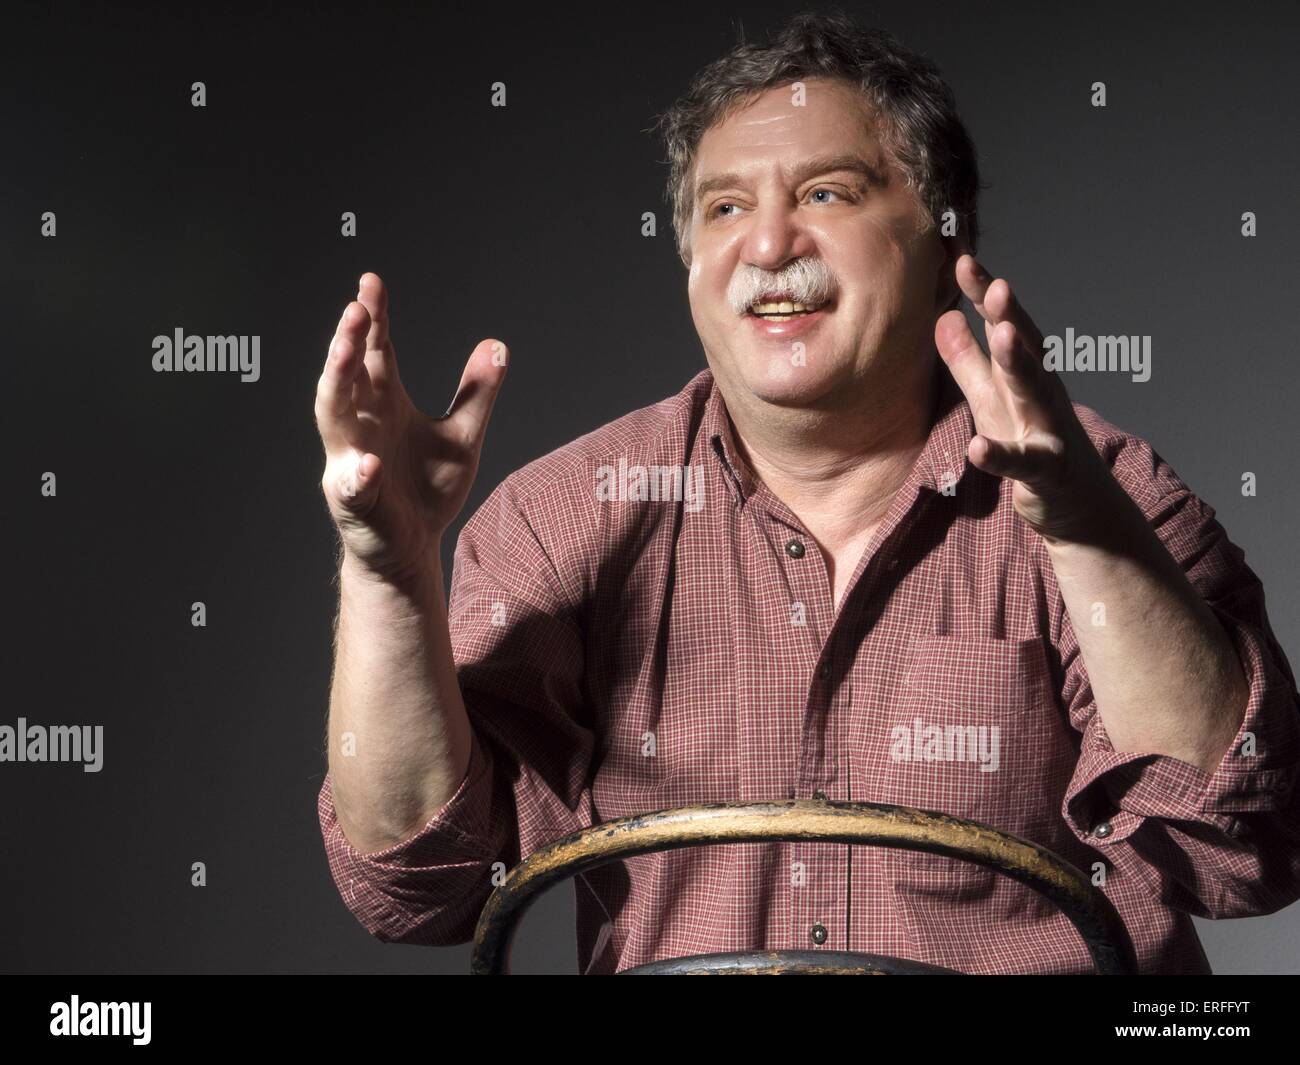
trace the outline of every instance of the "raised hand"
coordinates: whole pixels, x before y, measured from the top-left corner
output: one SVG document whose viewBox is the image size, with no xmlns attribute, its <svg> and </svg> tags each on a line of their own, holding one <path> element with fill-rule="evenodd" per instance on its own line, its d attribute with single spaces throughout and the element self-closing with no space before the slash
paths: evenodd
<svg viewBox="0 0 1300 1065">
<path fill-rule="evenodd" d="M 1013 503 L 1017 512 L 1037 532 L 1052 539 L 1067 541 L 1088 536 L 1103 501 L 1110 502 L 1121 489 L 1083 429 L 1061 380 L 1043 366 L 1043 336 L 1018 301 L 1006 280 L 992 278 L 969 253 L 956 262 L 956 281 L 983 318 L 989 355 L 985 354 L 959 309 L 946 312 L 936 321 L 935 338 L 938 351 L 969 402 L 977 432 L 968 449 L 968 459 L 981 470 L 1014 480 Z"/>
<path fill-rule="evenodd" d="M 507 349 L 499 340 L 482 340 L 470 354 L 449 412 L 436 419 L 417 410 L 402 384 L 389 334 L 388 293 L 380 276 L 368 272 L 360 278 L 357 299 L 344 309 L 315 392 L 315 417 L 326 455 L 322 489 L 342 542 L 344 561 L 371 577 L 396 582 L 407 580 L 438 563 L 440 537 L 463 507 L 476 473 L 487 423 L 506 371 Z"/>
</svg>

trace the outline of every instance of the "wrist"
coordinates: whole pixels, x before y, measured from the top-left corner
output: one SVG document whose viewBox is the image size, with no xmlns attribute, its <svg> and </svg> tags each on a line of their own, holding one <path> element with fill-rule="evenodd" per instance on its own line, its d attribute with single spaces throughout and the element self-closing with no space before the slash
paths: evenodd
<svg viewBox="0 0 1300 1065">
<path fill-rule="evenodd" d="M 440 540 L 435 540 L 419 561 L 384 572 L 379 572 L 360 561 L 345 549 L 339 564 L 338 574 L 340 585 L 355 589 L 363 594 L 395 596 L 423 606 L 441 596 L 443 581 L 440 547 Z"/>
<path fill-rule="evenodd" d="M 1124 498 L 1123 502 L 1095 509 L 1095 518 L 1087 528 L 1064 537 L 1043 537 L 1047 557 L 1060 581 L 1064 583 L 1078 579 L 1091 583 L 1121 575 L 1125 580 L 1140 579 L 1141 575 L 1158 575 L 1161 580 L 1179 582 L 1182 572 L 1137 504 L 1116 484 L 1117 490 Z"/>
<path fill-rule="evenodd" d="M 1049 552 L 1063 553 L 1082 548 L 1088 548 L 1119 553 L 1129 553 L 1134 547 L 1145 546 L 1154 533 L 1138 505 L 1110 475 L 1084 498 L 1076 513 L 1069 520 L 1058 522 L 1038 532 Z"/>
</svg>

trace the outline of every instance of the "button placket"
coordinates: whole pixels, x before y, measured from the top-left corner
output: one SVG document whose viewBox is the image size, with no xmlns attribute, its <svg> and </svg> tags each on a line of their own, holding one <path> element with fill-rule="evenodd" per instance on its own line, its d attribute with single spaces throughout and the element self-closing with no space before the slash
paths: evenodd
<svg viewBox="0 0 1300 1065">
<path fill-rule="evenodd" d="M 771 540 L 784 552 L 787 577 L 793 597 L 805 604 L 809 640 L 805 651 L 812 656 L 815 679 L 807 696 L 799 726 L 796 788 L 789 797 L 807 796 L 809 786 L 833 779 L 835 766 L 825 764 L 829 746 L 824 737 L 812 734 L 827 724 L 833 700 L 826 683 L 833 676 L 829 662 L 819 662 L 827 623 L 833 618 L 829 577 L 820 555 L 811 555 L 807 536 L 793 532 L 790 523 L 773 515 L 773 521 L 784 527 Z M 804 947 L 811 937 L 818 936 L 823 944 L 829 937 L 826 919 L 835 912 L 843 888 L 833 845 L 803 841 L 791 844 L 792 861 L 799 863 L 803 882 L 797 886 L 791 880 L 790 925 L 795 946 Z M 819 788 L 813 796 L 824 801 L 827 793 Z"/>
</svg>

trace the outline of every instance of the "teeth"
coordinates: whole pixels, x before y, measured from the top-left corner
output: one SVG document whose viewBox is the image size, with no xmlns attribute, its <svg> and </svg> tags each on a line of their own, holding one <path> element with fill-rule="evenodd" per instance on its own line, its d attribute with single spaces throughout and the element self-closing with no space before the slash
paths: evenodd
<svg viewBox="0 0 1300 1065">
<path fill-rule="evenodd" d="M 819 305 L 808 305 L 796 302 L 786 301 L 778 302 L 761 302 L 753 305 L 752 312 L 756 314 L 767 315 L 782 315 L 787 316 L 798 313 L 808 313 L 816 310 Z"/>
</svg>

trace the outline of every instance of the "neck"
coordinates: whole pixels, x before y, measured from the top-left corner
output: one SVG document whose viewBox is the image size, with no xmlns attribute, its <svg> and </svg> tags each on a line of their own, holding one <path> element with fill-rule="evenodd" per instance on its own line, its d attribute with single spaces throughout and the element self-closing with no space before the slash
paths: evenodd
<svg viewBox="0 0 1300 1065">
<path fill-rule="evenodd" d="M 918 379 L 897 390 L 859 388 L 854 399 L 827 409 L 777 407 L 748 394 L 734 397 L 724 393 L 737 447 L 757 477 L 802 520 L 824 545 L 846 544 L 880 521 L 910 473 L 927 440 L 933 420 L 938 382 L 936 357 Z"/>
</svg>

